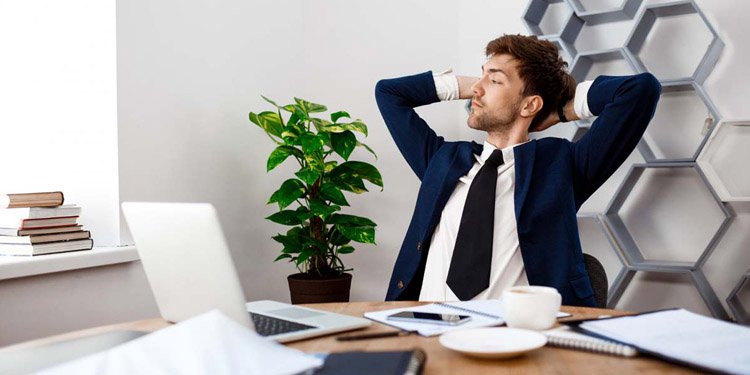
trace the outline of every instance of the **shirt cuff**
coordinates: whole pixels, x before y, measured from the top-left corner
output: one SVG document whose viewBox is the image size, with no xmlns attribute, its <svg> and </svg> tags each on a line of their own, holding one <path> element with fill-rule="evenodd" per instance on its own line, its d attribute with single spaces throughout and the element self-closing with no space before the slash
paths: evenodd
<svg viewBox="0 0 750 375">
<path fill-rule="evenodd" d="M 438 98 L 442 101 L 455 100 L 459 99 L 459 90 L 457 77 L 452 73 L 452 68 L 438 74 L 433 75 L 435 85 Z"/>
<path fill-rule="evenodd" d="M 584 119 L 589 118 L 594 116 L 590 111 L 587 98 L 589 89 L 594 81 L 585 81 L 577 84 L 574 100 L 574 110 L 576 114 L 580 119 Z"/>
</svg>

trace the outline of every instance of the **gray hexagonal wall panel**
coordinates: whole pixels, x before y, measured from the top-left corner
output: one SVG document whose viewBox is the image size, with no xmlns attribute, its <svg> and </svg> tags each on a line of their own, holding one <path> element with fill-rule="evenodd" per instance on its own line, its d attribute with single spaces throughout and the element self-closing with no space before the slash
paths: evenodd
<svg viewBox="0 0 750 375">
<path fill-rule="evenodd" d="M 701 85 L 714 67 L 724 45 L 717 33 L 692 0 L 647 5 L 640 14 L 632 31 L 625 45 L 640 72 L 650 71 L 663 82 L 676 81 L 688 82 L 694 81 Z"/>
<path fill-rule="evenodd" d="M 720 122 L 712 133 L 697 160 L 699 165 L 714 188 L 722 201 L 750 201 L 750 169 L 747 165 L 747 161 L 750 160 L 750 126 L 750 120 L 728 120 Z"/>
<path fill-rule="evenodd" d="M 622 249 L 628 264 L 640 270 L 657 271 L 677 271 L 697 269 L 703 264 L 725 232 L 733 217 L 732 211 L 721 202 L 695 163 L 662 163 L 658 164 L 635 164 L 613 198 L 604 216 L 604 220 Z M 687 218 L 697 215 L 703 218 L 701 225 L 696 225 Z M 631 195 L 639 182 L 643 182 L 635 195 Z M 647 177 L 643 178 L 646 171 L 650 172 Z M 623 212 L 627 203 L 627 210 Z M 709 221 L 711 225 L 705 225 Z"/>
<path fill-rule="evenodd" d="M 715 124 L 721 119 L 717 109 L 701 86 L 694 82 L 667 82 L 662 85 L 661 97 L 654 116 L 638 146 L 639 150 L 647 162 L 668 162 L 695 161 L 708 139 Z"/>
<path fill-rule="evenodd" d="M 611 290 L 608 305 L 614 307 L 620 300 L 636 274 L 642 272 L 664 274 L 675 274 L 689 277 L 690 280 L 708 309 L 714 317 L 727 320 L 729 316 L 720 301 L 715 292 L 708 282 L 701 270 L 687 267 L 672 267 L 659 269 L 655 269 L 649 266 L 637 265 L 628 268 L 621 280 L 616 283 Z"/>
<path fill-rule="evenodd" d="M 750 325 L 750 269 L 748 269 L 744 275 L 740 278 L 739 282 L 729 295 L 726 301 L 736 321 L 741 324 Z"/>
<path fill-rule="evenodd" d="M 609 6 L 606 4 L 600 4 L 602 1 L 582 0 L 569 0 L 571 6 L 577 15 L 587 23 L 593 25 L 608 22 L 620 21 L 630 19 L 634 17 L 643 0 L 620 0 L 619 4 L 615 6 Z"/>
<path fill-rule="evenodd" d="M 557 37 L 562 38 L 571 43 L 574 42 L 583 25 L 583 21 L 574 14 L 573 10 L 568 3 L 563 0 L 531 0 L 524 12 L 522 19 L 530 33 L 538 36 Z"/>
<path fill-rule="evenodd" d="M 561 52 L 562 58 L 570 64 L 575 57 L 577 53 L 575 46 L 575 42 L 583 26 L 583 20 L 576 16 L 569 4 L 563 0 L 531 0 L 524 12 L 522 19 L 526 27 L 530 33 L 544 39 L 549 40 L 557 45 Z"/>
<path fill-rule="evenodd" d="M 627 75 L 636 73 L 636 69 L 629 56 L 624 49 L 620 48 L 579 53 L 574 60 L 570 72 L 577 82 L 593 79 L 600 75 Z"/>
</svg>

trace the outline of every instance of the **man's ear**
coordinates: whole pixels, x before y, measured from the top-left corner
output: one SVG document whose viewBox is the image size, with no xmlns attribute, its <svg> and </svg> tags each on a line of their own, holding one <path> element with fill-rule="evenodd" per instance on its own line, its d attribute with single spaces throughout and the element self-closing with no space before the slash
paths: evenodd
<svg viewBox="0 0 750 375">
<path fill-rule="evenodd" d="M 532 118 L 542 109 L 543 105 L 543 100 L 541 96 L 537 95 L 528 96 L 523 102 L 524 103 L 520 111 L 520 115 L 525 118 Z"/>
</svg>

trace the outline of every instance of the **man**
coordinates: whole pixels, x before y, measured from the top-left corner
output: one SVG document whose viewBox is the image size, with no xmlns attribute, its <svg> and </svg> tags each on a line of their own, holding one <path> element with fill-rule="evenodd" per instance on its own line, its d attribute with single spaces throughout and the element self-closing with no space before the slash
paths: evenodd
<svg viewBox="0 0 750 375">
<path fill-rule="evenodd" d="M 487 59 L 480 78 L 427 73 L 379 81 L 376 87 L 376 100 L 386 124 L 398 148 L 421 182 L 415 210 L 395 265 L 386 300 L 461 300 L 499 298 L 503 290 L 516 285 L 544 285 L 556 288 L 567 305 L 595 306 L 592 287 L 585 269 L 577 226 L 576 211 L 623 162 L 636 146 L 654 113 L 661 88 L 654 76 L 648 73 L 619 77 L 604 76 L 576 85 L 553 43 L 533 37 L 506 35 L 488 43 L 486 50 Z M 452 99 L 472 99 L 468 126 L 488 133 L 483 145 L 472 142 L 448 142 L 438 135 L 414 112 L 415 107 Z M 599 116 L 584 137 L 575 143 L 555 138 L 528 140 L 529 131 L 541 131 L 557 123 Z"/>
</svg>

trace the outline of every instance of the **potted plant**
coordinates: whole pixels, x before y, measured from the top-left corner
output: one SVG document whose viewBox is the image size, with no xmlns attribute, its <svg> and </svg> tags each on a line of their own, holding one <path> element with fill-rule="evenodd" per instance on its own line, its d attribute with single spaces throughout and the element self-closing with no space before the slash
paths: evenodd
<svg viewBox="0 0 750 375">
<path fill-rule="evenodd" d="M 299 272 L 288 277 L 292 303 L 348 302 L 352 275 L 339 256 L 355 252 L 354 242 L 375 244 L 375 223 L 368 218 L 341 213 L 342 207 L 349 206 L 344 191 L 359 194 L 367 191 L 364 180 L 383 188 L 382 177 L 376 167 L 368 163 L 350 160 L 351 153 L 359 146 L 376 156 L 371 148 L 357 140 L 355 132 L 367 136 L 367 127 L 360 119 L 352 120 L 347 112 L 341 111 L 330 114 L 330 120 L 314 116 L 327 111 L 326 106 L 295 98 L 295 103 L 281 106 L 263 96 L 276 110 L 249 114 L 250 121 L 260 127 L 277 146 L 271 153 L 267 161 L 267 171 L 271 171 L 288 159 L 294 159 L 299 166 L 293 177 L 285 180 L 269 199 L 268 204 L 277 204 L 279 211 L 267 217 L 269 221 L 292 227 L 283 234 L 279 233 L 273 239 L 282 245 L 281 253 L 274 261 L 286 259 L 295 264 Z"/>
</svg>

